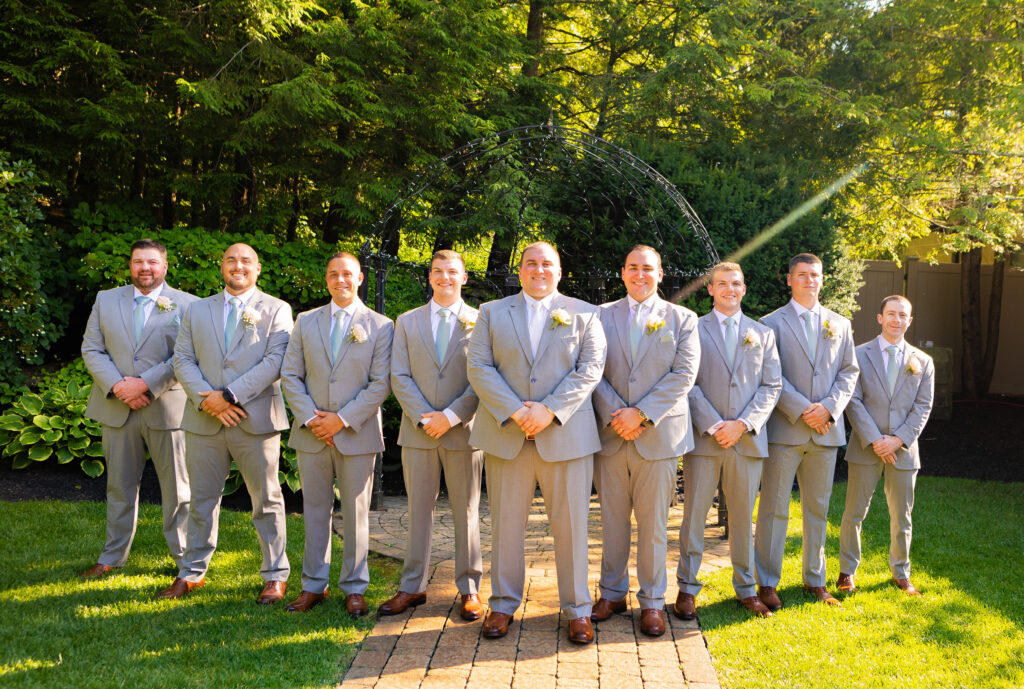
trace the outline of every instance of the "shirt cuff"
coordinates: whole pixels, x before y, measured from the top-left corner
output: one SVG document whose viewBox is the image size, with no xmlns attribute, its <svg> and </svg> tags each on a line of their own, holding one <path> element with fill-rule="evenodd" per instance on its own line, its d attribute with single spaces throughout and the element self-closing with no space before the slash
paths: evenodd
<svg viewBox="0 0 1024 689">
<path fill-rule="evenodd" d="M 442 412 L 447 419 L 451 427 L 453 427 L 461 423 L 461 419 L 450 409 L 446 408 Z"/>
<path fill-rule="evenodd" d="M 724 423 L 724 421 L 719 421 L 707 429 L 706 432 L 707 435 L 713 435 Z"/>
</svg>

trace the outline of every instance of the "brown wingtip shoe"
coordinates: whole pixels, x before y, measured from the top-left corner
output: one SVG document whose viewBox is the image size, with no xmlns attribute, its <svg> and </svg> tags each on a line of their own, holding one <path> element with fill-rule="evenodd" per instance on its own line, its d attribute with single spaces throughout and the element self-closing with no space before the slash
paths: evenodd
<svg viewBox="0 0 1024 689">
<path fill-rule="evenodd" d="M 477 594 L 461 594 L 461 601 L 460 617 L 464 620 L 469 621 L 474 621 L 482 617 L 484 611 L 484 607 Z"/>
<path fill-rule="evenodd" d="M 673 606 L 673 613 L 680 619 L 688 621 L 695 619 L 697 608 L 694 595 L 679 591 L 675 602 Z"/>
<path fill-rule="evenodd" d="M 414 607 L 425 603 L 427 599 L 425 592 L 415 594 L 399 591 L 397 593 L 378 607 L 378 614 L 384 616 L 400 614 L 410 607 Z"/>
<path fill-rule="evenodd" d="M 782 602 L 775 587 L 762 586 L 758 587 L 757 596 L 768 609 L 773 612 L 780 610 L 783 606 Z"/>
<path fill-rule="evenodd" d="M 315 593 L 303 590 L 297 598 L 286 606 L 286 611 L 291 612 L 306 612 L 323 601 L 328 597 L 328 589 L 321 593 Z"/>
<path fill-rule="evenodd" d="M 345 600 L 345 604 L 346 610 L 351 617 L 361 617 L 367 614 L 368 610 L 368 607 L 364 597 L 362 594 L 347 594 Z"/>
<path fill-rule="evenodd" d="M 738 602 L 757 616 L 766 618 L 774 616 L 773 615 L 772 611 L 763 603 L 761 599 L 756 596 L 752 596 L 744 598 L 739 598 Z"/>
<path fill-rule="evenodd" d="M 155 598 L 162 599 L 179 599 L 189 594 L 195 589 L 205 585 L 205 577 L 197 582 L 189 582 L 179 577 L 175 579 L 172 585 L 157 593 Z"/>
<path fill-rule="evenodd" d="M 482 629 L 482 635 L 486 638 L 494 639 L 503 637 L 507 635 L 509 624 L 512 618 L 512 615 L 498 612 L 491 610 L 485 619 Z"/>
<path fill-rule="evenodd" d="M 114 567 L 98 563 L 92 567 L 76 575 L 80 578 L 87 579 L 98 578 L 102 577 L 114 569 Z"/>
<path fill-rule="evenodd" d="M 594 632 L 590 617 L 580 617 L 569 621 L 568 637 L 570 641 L 580 644 L 588 644 L 592 642 L 594 638 Z"/>
<path fill-rule="evenodd" d="M 283 600 L 287 586 L 287 581 L 267 581 L 264 586 L 256 601 L 259 605 L 270 605 L 275 604 Z"/>
<path fill-rule="evenodd" d="M 666 627 L 666 620 L 664 611 L 660 609 L 649 608 L 641 610 L 640 629 L 643 634 L 650 636 L 660 636 L 664 634 Z"/>
<path fill-rule="evenodd" d="M 856 591 L 856 586 L 853 575 L 844 573 L 840 573 L 836 584 L 839 591 L 850 595 Z"/>
<path fill-rule="evenodd" d="M 810 586 L 804 585 L 803 590 L 807 593 L 809 593 L 814 596 L 820 601 L 830 606 L 841 607 L 841 602 L 830 594 L 825 586 Z"/>
<path fill-rule="evenodd" d="M 602 597 L 592 609 L 591 618 L 592 622 L 599 622 L 610 618 L 612 614 L 625 612 L 627 608 L 626 600 L 619 601 L 615 601 Z"/>
<path fill-rule="evenodd" d="M 913 585 L 908 578 L 893 578 L 894 584 L 908 596 L 919 596 L 922 594 Z"/>
</svg>

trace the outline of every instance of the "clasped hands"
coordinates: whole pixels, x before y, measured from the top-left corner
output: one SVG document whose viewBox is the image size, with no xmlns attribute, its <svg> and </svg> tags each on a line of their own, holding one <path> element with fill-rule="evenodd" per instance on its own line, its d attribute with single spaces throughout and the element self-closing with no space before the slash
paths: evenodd
<svg viewBox="0 0 1024 689">
<path fill-rule="evenodd" d="M 204 412 L 217 419 L 226 427 L 238 425 L 243 419 L 247 418 L 246 412 L 239 406 L 228 402 L 224 397 L 222 391 L 216 390 L 199 392 L 203 399 L 199 408 Z"/>
<path fill-rule="evenodd" d="M 546 406 L 539 402 L 529 401 L 522 401 L 523 406 L 514 412 L 510 417 L 520 428 L 527 436 L 535 435 L 539 433 L 549 426 L 554 419 L 554 415 Z"/>
<path fill-rule="evenodd" d="M 897 459 L 896 453 L 899 448 L 903 446 L 903 442 L 899 437 L 891 435 L 884 435 L 872 443 L 872 447 L 874 451 L 884 463 L 895 464 Z"/>
<path fill-rule="evenodd" d="M 639 411 L 636 407 L 624 407 L 611 412 L 612 419 L 610 425 L 613 431 L 617 433 L 621 438 L 628 441 L 637 439 L 645 429 L 642 418 Z"/>
<path fill-rule="evenodd" d="M 425 433 L 433 439 L 438 439 L 444 435 L 452 426 L 448 418 L 443 412 L 437 411 L 432 411 L 423 414 L 420 419 L 420 423 Z"/>
<path fill-rule="evenodd" d="M 119 400 L 128 405 L 131 409 L 136 410 L 143 408 L 149 405 L 152 400 L 149 394 L 149 388 L 145 381 L 139 377 L 126 377 L 114 384 L 111 391 Z"/>
<path fill-rule="evenodd" d="M 802 412 L 801 417 L 813 430 L 820 434 L 825 434 L 830 430 L 833 424 L 830 412 L 821 403 L 815 402 L 810 405 Z"/>
<path fill-rule="evenodd" d="M 740 420 L 723 420 L 716 424 L 712 429 L 712 434 L 717 443 L 724 449 L 728 449 L 734 446 L 748 429 L 745 423 Z"/>
<path fill-rule="evenodd" d="M 305 424 L 313 433 L 316 438 L 333 448 L 335 445 L 334 436 L 346 427 L 346 423 L 342 419 L 336 412 L 318 410 L 314 410 L 316 416 Z"/>
</svg>

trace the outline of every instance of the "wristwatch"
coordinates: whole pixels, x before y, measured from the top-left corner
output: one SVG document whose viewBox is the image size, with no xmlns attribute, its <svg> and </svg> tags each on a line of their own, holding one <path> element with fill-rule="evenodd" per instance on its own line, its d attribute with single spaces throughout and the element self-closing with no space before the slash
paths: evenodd
<svg viewBox="0 0 1024 689">
<path fill-rule="evenodd" d="M 651 421 L 650 419 L 644 411 L 638 408 L 637 409 L 638 413 L 642 423 L 650 423 Z"/>
<path fill-rule="evenodd" d="M 222 394 L 226 401 L 231 404 L 238 406 L 238 402 L 237 397 L 227 388 L 223 388 Z"/>
</svg>

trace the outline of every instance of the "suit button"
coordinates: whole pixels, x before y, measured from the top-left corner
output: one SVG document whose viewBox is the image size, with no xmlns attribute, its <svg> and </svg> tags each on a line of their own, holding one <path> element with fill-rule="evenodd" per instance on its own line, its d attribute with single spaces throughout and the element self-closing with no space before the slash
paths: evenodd
<svg viewBox="0 0 1024 689">
<path fill-rule="evenodd" d="M 329 382 L 332 384 L 336 382 L 335 379 L 331 378 Z"/>
<path fill-rule="evenodd" d="M 738 383 L 734 382 L 732 382 L 731 385 L 731 387 L 735 388 L 738 387 Z"/>
<path fill-rule="evenodd" d="M 440 380 L 444 378 L 444 376 L 443 374 L 439 374 L 438 377 L 439 381 Z"/>
<path fill-rule="evenodd" d="M 138 360 L 139 362 L 139 358 L 137 357 L 133 357 L 133 361 L 137 362 Z"/>
<path fill-rule="evenodd" d="M 537 379 L 535 378 L 531 378 L 530 381 L 532 383 L 536 383 L 537 381 Z"/>
</svg>

